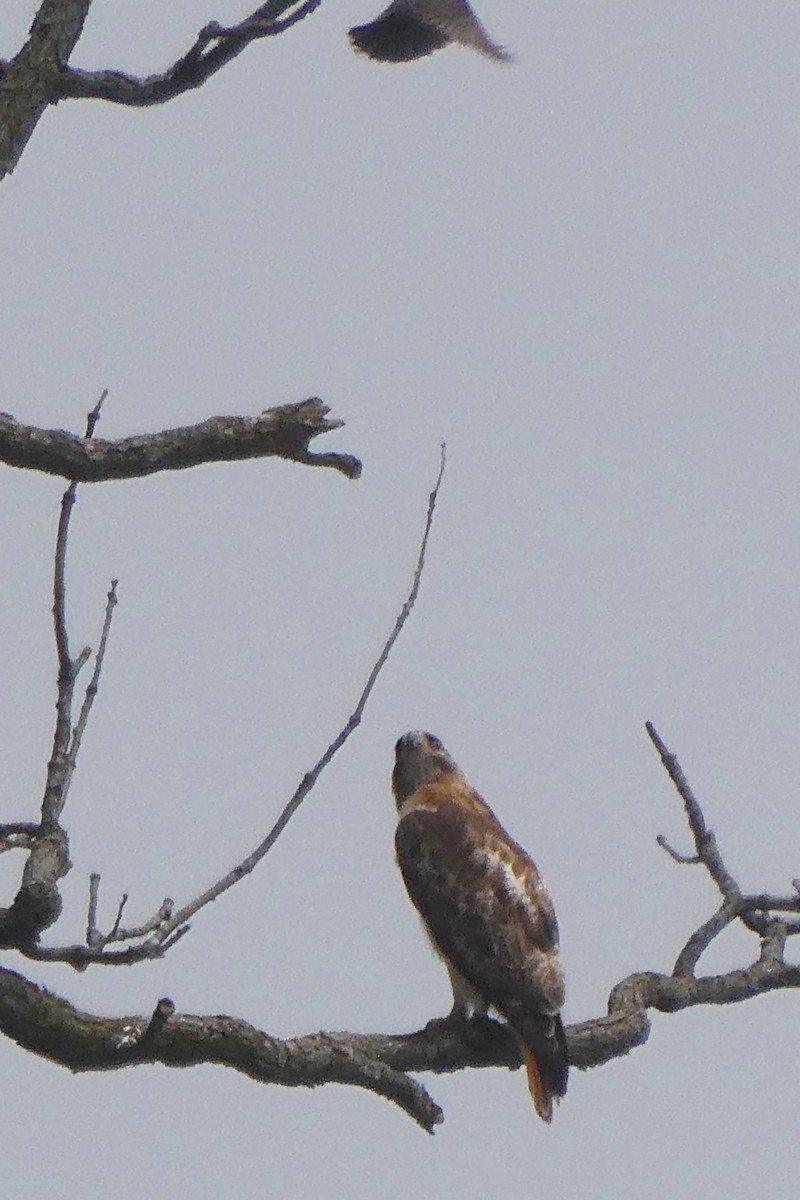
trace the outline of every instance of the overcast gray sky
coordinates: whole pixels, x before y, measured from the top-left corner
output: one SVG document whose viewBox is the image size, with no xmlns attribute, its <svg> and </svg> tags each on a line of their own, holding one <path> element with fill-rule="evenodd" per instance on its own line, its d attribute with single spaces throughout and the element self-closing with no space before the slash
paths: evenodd
<svg viewBox="0 0 800 1200">
<path fill-rule="evenodd" d="M 73 860 L 59 940 L 82 935 L 88 872 L 102 871 L 105 919 L 126 889 L 132 917 L 146 917 L 165 894 L 187 899 L 254 845 L 348 713 L 407 590 L 442 437 L 450 457 L 419 603 L 359 729 L 256 874 L 195 920 L 192 933 L 162 962 L 126 971 L 19 968 L 89 1010 L 146 1013 L 166 993 L 182 1011 L 235 1014 L 279 1036 L 324 1030 L 409 1031 L 450 1007 L 447 978 L 423 939 L 392 858 L 391 750 L 403 730 L 435 730 L 548 878 L 561 924 L 569 1022 L 602 1014 L 610 986 L 634 969 L 668 970 L 683 940 L 717 903 L 700 871 L 672 864 L 654 843 L 658 832 L 689 848 L 681 810 L 642 729 L 649 717 L 681 759 L 731 867 L 747 889 L 785 891 L 800 872 L 797 801 L 800 676 L 798 521 L 798 250 L 798 10 L 789 3 L 683 5 L 627 0 L 575 5 L 483 0 L 478 10 L 493 37 L 517 56 L 507 69 L 453 49 L 411 67 L 379 67 L 350 53 L 345 30 L 376 15 L 381 0 L 333 0 L 277 41 L 255 45 L 199 91 L 148 112 L 70 101 L 49 112 L 1 195 L 3 408 L 30 423 L 80 430 L 101 389 L 110 389 L 99 433 L 111 438 L 320 395 L 347 426 L 324 442 L 364 458 L 362 481 L 268 460 L 80 489 L 68 566 L 73 644 L 96 643 L 109 577 L 121 578 L 106 672 L 67 809 Z M 496 1070 L 426 1078 L 447 1119 L 431 1139 L 390 1105 L 352 1089 L 288 1090 L 260 1087 L 221 1069 L 153 1069 L 78 1078 L 0 1042 L 5 1101 L 4 1186 L 22 1200 L 77 1194 L 111 1199 L 252 1196 L 620 1197 L 796 1195 L 798 997 L 787 993 L 731 1008 L 655 1018 L 650 1043 L 627 1059 L 573 1078 L 551 1129 L 536 1121 L 522 1074 Z M 7 469 L 0 474 L 3 779 L 7 819 L 31 819 L 39 805 L 55 698 L 49 581 L 60 483 Z M 94 6 L 73 62 L 152 74 L 180 55 L 206 20 L 236 21 L 248 4 L 109 0 Z M 19 46 L 35 6 L 7 0 L 0 11 L 0 56 Z M 703 962 L 712 971 L 751 961 L 756 944 L 733 932 Z M 0 858 L 0 884 L 9 896 L 20 862 Z"/>
</svg>

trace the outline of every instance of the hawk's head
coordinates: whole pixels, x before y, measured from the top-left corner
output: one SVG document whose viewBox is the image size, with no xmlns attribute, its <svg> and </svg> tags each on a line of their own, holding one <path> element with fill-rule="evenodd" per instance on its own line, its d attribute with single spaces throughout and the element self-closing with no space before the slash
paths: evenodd
<svg viewBox="0 0 800 1200">
<path fill-rule="evenodd" d="M 395 764 L 392 776 L 393 793 L 399 808 L 418 788 L 446 774 L 460 773 L 459 768 L 438 737 L 428 732 L 412 731 L 400 736 L 395 747 Z"/>
</svg>

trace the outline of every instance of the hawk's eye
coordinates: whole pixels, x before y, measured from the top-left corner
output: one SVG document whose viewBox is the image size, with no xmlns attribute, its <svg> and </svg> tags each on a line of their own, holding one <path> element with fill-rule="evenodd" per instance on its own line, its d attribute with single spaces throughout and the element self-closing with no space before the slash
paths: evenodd
<svg viewBox="0 0 800 1200">
<path fill-rule="evenodd" d="M 440 739 L 436 736 L 427 732 L 426 735 L 431 747 L 437 750 L 443 750 L 443 744 Z"/>
</svg>

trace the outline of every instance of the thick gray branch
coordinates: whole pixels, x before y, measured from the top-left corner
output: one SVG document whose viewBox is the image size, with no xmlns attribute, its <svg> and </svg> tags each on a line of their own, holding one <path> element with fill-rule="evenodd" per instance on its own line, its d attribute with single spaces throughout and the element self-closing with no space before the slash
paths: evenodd
<svg viewBox="0 0 800 1200">
<path fill-rule="evenodd" d="M 14 900 L 8 908 L 0 908 L 0 948 L 21 948 L 33 943 L 42 931 L 57 920 L 61 912 L 62 904 L 57 885 L 70 868 L 67 837 L 63 830 L 56 827 L 45 834 L 36 836 L 31 847 L 25 866 L 20 887 Z"/>
<path fill-rule="evenodd" d="M 395 1102 L 429 1132 L 442 1118 L 441 1110 L 408 1072 L 448 1073 L 468 1068 L 520 1066 L 518 1045 L 507 1027 L 484 1019 L 460 1029 L 436 1027 L 410 1034 L 375 1035 L 321 1033 L 279 1041 L 243 1021 L 225 1016 L 174 1015 L 171 1001 L 161 1001 L 151 1017 L 104 1018 L 87 1014 L 8 969 L 0 969 L 0 1030 L 18 1044 L 73 1071 L 112 1070 L 146 1062 L 181 1068 L 205 1063 L 227 1066 L 265 1084 L 313 1087 L 332 1082 L 362 1087 Z M 567 1031 L 570 1065 L 583 1070 L 602 1065 L 644 1043 L 649 1034 L 648 1008 L 669 1013 L 700 1004 L 728 1004 L 778 989 L 800 987 L 800 966 L 784 965 L 779 956 L 767 952 L 748 968 L 698 979 L 649 973 L 632 974 L 611 991 L 607 1016 L 570 1026 Z"/>
<path fill-rule="evenodd" d="M 92 0 L 42 0 L 25 44 L 16 56 L 5 65 L 0 80 L 0 181 L 14 169 L 44 111 L 62 95 L 61 66 L 67 62 L 81 34 Z"/>
<path fill-rule="evenodd" d="M 17 1044 L 75 1072 L 119 1069 L 145 1062 L 185 1068 L 203 1063 L 227 1066 L 259 1082 L 295 1086 L 315 1087 L 325 1083 L 349 1084 L 367 1089 L 396 1103 L 429 1132 L 442 1118 L 441 1111 L 422 1086 L 379 1056 L 370 1056 L 357 1042 L 346 1035 L 319 1034 L 291 1041 L 275 1039 L 246 1023 L 227 1016 L 174 1016 L 171 1001 L 161 1000 L 151 1017 L 102 1018 L 80 1011 L 66 1001 L 37 986 L 15 972 L 0 968 L 0 1029 Z"/>
<path fill-rule="evenodd" d="M 268 457 L 279 457 L 303 464 L 330 467 L 351 478 L 359 478 L 362 464 L 352 455 L 337 453 L 311 453 L 309 443 L 313 438 L 341 427 L 342 421 L 327 419 L 328 407 L 315 397 L 301 402 L 272 408 L 255 417 L 213 417 L 196 425 L 115 440 L 87 439 L 63 430 L 45 430 L 21 424 L 8 414 L 0 413 L 0 462 L 24 469 L 36 470 L 84 483 L 134 478 L 165 470 L 184 469 L 206 463 Z"/>
</svg>

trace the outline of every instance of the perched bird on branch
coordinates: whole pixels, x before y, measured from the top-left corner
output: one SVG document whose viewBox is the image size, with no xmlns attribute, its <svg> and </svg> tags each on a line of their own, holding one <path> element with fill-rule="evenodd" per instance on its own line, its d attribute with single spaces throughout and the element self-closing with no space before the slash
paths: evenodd
<svg viewBox="0 0 800 1200">
<path fill-rule="evenodd" d="M 499 61 L 510 61 L 511 56 L 491 40 L 466 0 L 392 0 L 388 8 L 370 23 L 350 29 L 349 35 L 354 47 L 373 59 L 384 62 L 405 62 L 422 57 L 451 43 L 457 43 Z"/>
<path fill-rule="evenodd" d="M 395 841 L 398 864 L 411 899 L 419 913 L 431 942 L 448 969 L 455 999 L 448 1021 L 460 1022 L 472 1015 L 485 1016 L 489 1007 L 496 1009 L 519 1037 L 536 1113 L 547 1123 L 552 1119 L 553 1103 L 566 1093 L 568 1069 L 566 1040 L 559 1012 L 564 1002 L 564 978 L 558 959 L 558 928 L 552 902 L 533 861 L 505 831 L 490 808 L 476 792 L 438 738 L 427 732 L 408 732 L 396 742 L 392 784 L 399 815 Z"/>
</svg>

